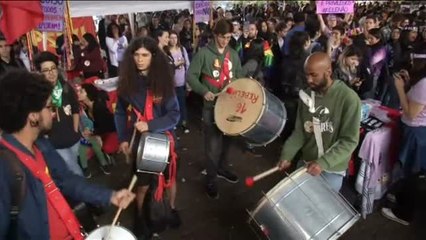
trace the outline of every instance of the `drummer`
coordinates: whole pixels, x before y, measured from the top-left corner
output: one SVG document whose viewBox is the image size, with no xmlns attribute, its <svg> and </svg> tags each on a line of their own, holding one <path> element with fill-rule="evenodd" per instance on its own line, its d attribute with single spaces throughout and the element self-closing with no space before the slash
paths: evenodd
<svg viewBox="0 0 426 240">
<path fill-rule="evenodd" d="M 331 78 L 332 70 L 330 57 L 323 53 L 314 53 L 307 58 L 304 68 L 309 88 L 300 93 L 300 101 L 296 119 L 296 123 L 295 128 L 290 138 L 286 141 L 282 150 L 281 159 L 278 165 L 281 169 L 285 169 L 289 167 L 297 153 L 301 150 L 302 156 L 300 163 L 307 162 L 307 172 L 316 177 L 321 174 L 335 191 L 339 191 L 352 153 L 357 146 L 359 139 L 359 126 L 361 114 L 361 103 L 357 94 L 340 80 Z"/>
<path fill-rule="evenodd" d="M 207 178 L 206 181 L 206 193 L 210 198 L 215 199 L 219 198 L 216 179 L 218 177 L 222 178 L 232 183 L 236 183 L 239 181 L 238 177 L 227 169 L 228 166 L 226 157 L 229 147 L 229 137 L 224 136 L 214 124 L 214 115 L 215 93 L 219 93 L 223 88 L 233 80 L 242 76 L 242 72 L 240 60 L 237 52 L 228 46 L 229 42 L 232 37 L 233 26 L 231 22 L 222 18 L 216 24 L 213 30 L 214 36 L 214 40 L 196 54 L 193 59 L 188 70 L 188 81 L 193 91 L 204 97 L 204 104 L 202 114 L 204 128 Z"/>
<path fill-rule="evenodd" d="M 81 201 L 97 205 L 107 205 L 111 204 L 126 208 L 134 198 L 134 194 L 130 191 L 125 189 L 117 192 L 87 183 L 83 177 L 77 175 L 70 170 L 52 145 L 49 140 L 41 136 L 52 128 L 52 120 L 55 110 L 50 97 L 53 87 L 44 76 L 22 70 L 8 72 L 0 80 L 0 129 L 4 130 L 0 144 L 0 239 L 83 239 L 80 230 L 80 225 L 76 219 L 72 210 L 65 200 L 64 195 L 77 201 Z"/>
<path fill-rule="evenodd" d="M 171 132 L 178 122 L 180 117 L 179 105 L 174 91 L 173 68 L 165 69 L 165 66 L 169 66 L 167 57 L 159 47 L 156 41 L 150 37 L 134 39 L 128 47 L 124 55 L 123 61 L 119 71 L 118 92 L 118 101 L 116 107 L 115 116 L 116 128 L 120 143 L 120 150 L 128 155 L 132 152 L 136 153 L 137 148 L 141 133 L 146 132 L 162 133 L 167 131 Z M 136 192 L 136 203 L 137 209 L 134 229 L 136 235 L 144 234 L 146 238 L 150 236 L 150 231 L 145 223 L 142 212 L 145 196 L 150 185 L 158 181 L 158 176 L 153 174 L 145 173 L 137 173 L 138 177 Z M 172 212 L 171 227 L 178 227 L 180 224 L 180 218 L 175 208 L 176 191 L 176 184 L 172 184 L 170 188 L 170 205 Z M 132 126 L 137 129 L 136 137 L 132 147 L 129 146 L 132 136 L 133 127 L 129 130 L 127 112 L 130 105 L 132 108 Z M 138 113 L 146 117 L 136 119 Z M 163 174 L 168 178 L 168 168 Z M 148 119 L 150 114 L 153 119 Z M 149 100 L 152 104 L 146 104 Z"/>
</svg>

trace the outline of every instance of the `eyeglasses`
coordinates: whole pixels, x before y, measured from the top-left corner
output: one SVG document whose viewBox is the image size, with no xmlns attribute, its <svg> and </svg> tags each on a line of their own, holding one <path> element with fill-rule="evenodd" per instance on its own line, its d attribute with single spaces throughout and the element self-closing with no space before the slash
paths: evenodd
<svg viewBox="0 0 426 240">
<path fill-rule="evenodd" d="M 49 69 L 42 69 L 41 72 L 42 73 L 44 74 L 45 73 L 57 71 L 57 68 L 55 67 L 53 67 Z"/>
</svg>

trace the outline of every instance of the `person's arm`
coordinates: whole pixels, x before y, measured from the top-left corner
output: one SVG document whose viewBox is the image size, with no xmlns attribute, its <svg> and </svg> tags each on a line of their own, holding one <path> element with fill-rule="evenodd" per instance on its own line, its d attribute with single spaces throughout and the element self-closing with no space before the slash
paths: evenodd
<svg viewBox="0 0 426 240">
<path fill-rule="evenodd" d="M 48 139 L 41 137 L 36 142 L 36 143 L 43 155 L 47 164 L 51 176 L 57 186 L 64 195 L 75 200 L 99 206 L 106 206 L 110 204 L 113 191 L 107 188 L 88 183 L 83 177 L 74 174 L 68 169 L 64 161 L 57 161 L 62 158 L 53 147 Z"/>
<path fill-rule="evenodd" d="M 174 96 L 166 101 L 165 100 L 164 106 L 163 106 L 166 112 L 167 113 L 163 116 L 159 117 L 147 122 L 148 126 L 148 130 L 151 132 L 162 132 L 173 129 L 177 124 L 179 121 L 180 117 L 180 113 L 178 101 L 176 96 Z"/>
<path fill-rule="evenodd" d="M 411 120 L 415 119 L 426 106 L 426 97 L 424 97 L 426 90 L 426 80 L 422 80 L 417 84 L 412 87 L 410 95 L 413 96 L 413 95 L 417 97 L 416 99 L 411 98 L 406 94 L 405 89 L 405 84 L 403 80 L 400 75 L 394 75 L 395 86 L 399 97 L 401 108 L 402 106 L 404 116 L 405 116 Z"/>
<path fill-rule="evenodd" d="M 304 128 L 302 125 L 302 114 L 303 108 L 302 104 L 304 104 L 303 102 L 299 100 L 298 105 L 297 116 L 296 118 L 295 127 L 291 135 L 285 143 L 282 149 L 280 159 L 283 160 L 292 161 L 298 152 L 303 146 L 305 142 Z"/>
<path fill-rule="evenodd" d="M 189 58 L 188 53 L 185 47 L 182 47 L 183 51 L 183 54 L 185 62 L 185 66 L 184 66 L 186 71 L 188 71 L 190 65 L 190 61 Z"/>
<path fill-rule="evenodd" d="M 337 140 L 324 154 L 324 155 L 317 160 L 317 162 L 321 167 L 323 169 L 330 169 L 337 165 L 341 164 L 343 160 L 344 161 L 349 161 L 350 156 L 357 146 L 359 141 L 359 126 L 361 115 L 361 102 L 357 95 L 351 93 L 351 97 L 347 97 L 342 101 L 343 107 L 343 112 L 340 119 L 341 122 Z"/>
<path fill-rule="evenodd" d="M 208 89 L 200 80 L 202 73 L 202 67 L 204 63 L 204 57 L 203 50 L 202 50 L 195 54 L 195 55 L 189 67 L 187 75 L 187 81 L 193 91 L 202 96 L 203 96 L 209 91 Z"/>
<path fill-rule="evenodd" d="M 323 18 L 321 14 L 317 14 L 317 18 L 320 24 L 320 29 L 321 31 L 324 35 L 329 36 L 330 32 L 330 31 L 325 23 Z"/>
<path fill-rule="evenodd" d="M 129 136 L 129 130 L 127 127 L 127 110 L 130 104 L 125 100 L 122 97 L 118 96 L 114 116 L 115 125 L 118 136 L 120 143 L 130 141 Z"/>
</svg>

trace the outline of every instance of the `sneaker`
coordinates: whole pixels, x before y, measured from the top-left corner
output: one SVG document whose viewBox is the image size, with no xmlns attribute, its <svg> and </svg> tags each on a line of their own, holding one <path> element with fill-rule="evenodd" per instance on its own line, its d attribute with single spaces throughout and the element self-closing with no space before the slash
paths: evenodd
<svg viewBox="0 0 426 240">
<path fill-rule="evenodd" d="M 110 175 L 111 173 L 111 169 L 110 171 L 109 165 L 104 165 L 106 166 L 102 166 L 100 167 L 102 171 L 105 175 Z"/>
<path fill-rule="evenodd" d="M 90 176 L 92 176 L 90 170 L 88 168 L 84 168 L 86 169 L 83 169 L 83 176 L 88 179 L 92 177 Z"/>
<path fill-rule="evenodd" d="M 403 225 L 408 226 L 409 224 L 410 223 L 406 221 L 395 216 L 391 209 L 389 208 L 382 208 L 381 211 L 382 215 L 390 220 L 394 221 Z"/>
<path fill-rule="evenodd" d="M 187 126 L 182 126 L 182 129 L 185 134 L 191 133 L 190 132 L 189 128 L 185 127 Z"/>
<path fill-rule="evenodd" d="M 206 185 L 206 194 L 212 199 L 218 199 L 219 197 L 217 186 L 215 183 L 210 183 Z"/>
<path fill-rule="evenodd" d="M 181 219 L 179 214 L 177 210 L 176 209 L 172 209 L 171 213 L 170 226 L 172 228 L 179 228 L 181 224 Z"/>
<path fill-rule="evenodd" d="M 237 183 L 239 182 L 239 178 L 234 174 L 229 171 L 225 170 L 218 170 L 217 175 L 220 178 L 222 178 L 231 183 Z"/>
</svg>

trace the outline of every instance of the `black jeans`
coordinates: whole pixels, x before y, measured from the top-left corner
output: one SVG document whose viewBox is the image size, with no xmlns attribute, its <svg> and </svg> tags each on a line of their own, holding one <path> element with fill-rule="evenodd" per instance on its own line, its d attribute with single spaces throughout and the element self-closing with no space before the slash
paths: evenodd
<svg viewBox="0 0 426 240">
<path fill-rule="evenodd" d="M 225 170 L 227 166 L 228 160 L 227 156 L 231 142 L 231 138 L 225 135 L 219 130 L 214 122 L 214 109 L 203 109 L 202 113 L 203 117 L 204 138 L 205 144 L 206 163 L 207 179 L 207 184 L 215 183 L 216 179 L 218 170 Z"/>
</svg>

